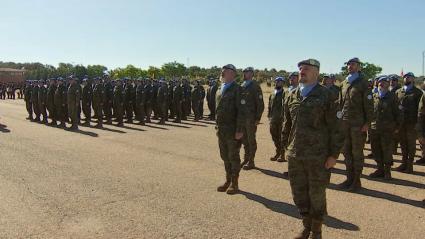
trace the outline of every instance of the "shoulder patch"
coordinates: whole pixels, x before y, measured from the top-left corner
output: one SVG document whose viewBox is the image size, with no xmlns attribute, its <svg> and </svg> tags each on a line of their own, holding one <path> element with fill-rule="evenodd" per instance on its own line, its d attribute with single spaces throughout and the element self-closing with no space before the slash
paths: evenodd
<svg viewBox="0 0 425 239">
<path fill-rule="evenodd" d="M 369 100 L 371 100 L 373 98 L 372 95 L 368 95 L 367 98 Z"/>
</svg>

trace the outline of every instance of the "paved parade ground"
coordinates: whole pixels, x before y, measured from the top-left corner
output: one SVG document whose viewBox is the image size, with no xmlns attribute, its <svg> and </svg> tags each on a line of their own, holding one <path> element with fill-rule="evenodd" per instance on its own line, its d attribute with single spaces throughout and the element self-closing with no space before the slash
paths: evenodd
<svg viewBox="0 0 425 239">
<path fill-rule="evenodd" d="M 23 100 L 0 100 L 0 233 L 0 238 L 235 238 L 292 238 L 301 226 L 297 210 L 293 203 L 288 180 L 283 177 L 282 172 L 287 170 L 287 163 L 270 162 L 269 158 L 275 151 L 269 132 L 268 123 L 264 113 L 257 135 L 258 147 L 256 159 L 257 170 L 242 171 L 240 178 L 240 194 L 231 196 L 216 192 L 216 187 L 224 181 L 224 169 L 218 153 L 218 147 L 213 122 L 204 120 L 195 123 L 192 119 L 181 124 L 169 123 L 165 125 L 149 124 L 145 126 L 126 124 L 123 128 L 107 125 L 102 129 L 83 127 L 76 133 L 25 120 L 26 112 Z M 425 166 L 414 165 L 415 174 L 409 175 L 393 171 L 393 180 L 389 182 L 373 179 L 363 176 L 362 183 L 364 187 L 359 193 L 349 193 L 337 190 L 335 185 L 344 180 L 343 156 L 333 171 L 330 188 L 327 192 L 329 216 L 323 229 L 323 238 L 425 238 L 425 212 L 423 202 L 425 198 Z M 373 160 L 367 159 L 363 174 L 367 175 L 373 171 L 376 165 Z M 395 159 L 396 167 L 401 160 L 398 154 Z M 369 153 L 367 144 L 365 154 Z"/>
</svg>

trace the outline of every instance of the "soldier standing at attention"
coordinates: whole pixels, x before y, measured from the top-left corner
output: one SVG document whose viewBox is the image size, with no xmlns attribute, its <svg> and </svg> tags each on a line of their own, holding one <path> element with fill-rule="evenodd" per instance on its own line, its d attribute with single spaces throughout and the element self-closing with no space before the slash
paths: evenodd
<svg viewBox="0 0 425 239">
<path fill-rule="evenodd" d="M 47 109 L 49 113 L 49 117 L 51 120 L 50 126 L 51 125 L 56 126 L 56 115 L 54 101 L 54 97 L 56 88 L 57 88 L 56 84 L 56 80 L 55 78 L 51 78 L 49 81 L 49 86 L 47 90 Z"/>
<path fill-rule="evenodd" d="M 211 120 L 215 120 L 215 113 L 216 103 L 215 98 L 218 87 L 217 83 L 216 82 L 212 77 L 209 82 L 209 86 L 207 90 L 206 98 L 208 107 L 210 112 L 209 119 Z"/>
<path fill-rule="evenodd" d="M 335 75 L 331 74 L 329 75 L 325 74 L 323 78 L 323 85 L 331 91 L 331 96 L 333 101 L 334 100 L 336 102 L 338 101 L 341 90 L 338 86 L 335 85 L 335 79 L 336 81 Z"/>
<path fill-rule="evenodd" d="M 33 110 L 31 98 L 33 86 L 31 82 L 27 80 L 24 92 L 24 99 L 26 104 L 26 108 L 28 113 L 28 117 L 25 119 L 33 121 Z"/>
<path fill-rule="evenodd" d="M 243 70 L 243 77 L 244 81 L 242 85 L 241 103 L 245 111 L 246 111 L 244 115 L 247 117 L 243 130 L 244 137 L 242 139 L 242 143 L 244 147 L 245 154 L 244 155 L 244 161 L 241 165 L 244 170 L 250 170 L 255 168 L 254 158 L 257 150 L 257 146 L 256 137 L 257 126 L 260 122 L 264 109 L 264 105 L 263 96 L 261 88 L 255 80 L 253 80 L 254 70 L 252 67 L 248 67 Z"/>
<path fill-rule="evenodd" d="M 196 84 L 193 89 L 191 95 L 192 105 L 192 109 L 194 113 L 194 121 L 198 121 L 200 120 L 202 116 L 200 108 L 201 107 L 202 95 L 202 87 L 199 80 L 198 81 L 197 79 Z"/>
<path fill-rule="evenodd" d="M 294 201 L 302 218 L 303 228 L 299 235 L 294 238 L 300 239 L 309 238 L 320 239 L 323 220 L 326 213 L 326 189 L 329 183 L 330 177 L 330 170 L 336 163 L 342 143 L 338 131 L 336 111 L 336 106 L 330 98 L 330 94 L 329 90 L 318 84 L 320 63 L 312 58 L 298 63 L 300 74 L 300 86 L 293 91 L 289 93 L 285 101 L 284 108 L 284 123 L 283 130 L 285 137 L 281 139 L 287 146 L 287 151 L 289 178 Z"/>
<path fill-rule="evenodd" d="M 38 90 L 38 102 L 40 113 L 43 117 L 43 121 L 42 122 L 47 125 L 48 124 L 47 115 L 47 108 L 46 110 L 47 104 L 46 105 L 47 97 L 47 90 L 45 85 L 43 84 L 45 83 L 44 80 L 40 80 L 38 84 L 39 89 Z"/>
<path fill-rule="evenodd" d="M 268 108 L 268 116 L 270 127 L 270 133 L 275 146 L 275 155 L 269 159 L 272 161 L 284 162 L 285 153 L 284 150 L 281 139 L 281 135 L 283 123 L 283 104 L 285 97 L 285 93 L 283 89 L 283 85 L 284 79 L 283 77 L 275 77 L 275 90 L 270 94 Z"/>
<path fill-rule="evenodd" d="M 31 92 L 31 98 L 32 106 L 35 116 L 34 122 L 40 122 L 40 111 L 38 97 L 38 92 L 40 88 L 39 85 L 39 81 L 35 81 L 35 82 L 34 86 Z"/>
<path fill-rule="evenodd" d="M 176 80 L 176 83 L 173 90 L 173 102 L 174 106 L 175 118 L 174 122 L 177 123 L 181 123 L 182 116 L 183 112 L 182 106 L 183 98 L 183 89 L 179 80 Z"/>
<path fill-rule="evenodd" d="M 378 78 L 378 92 L 373 94 L 374 108 L 374 113 L 370 131 L 370 137 L 372 153 L 377 163 L 378 169 L 368 176 L 375 178 L 383 178 L 387 180 L 391 180 L 391 167 L 393 163 L 393 159 L 392 157 L 394 140 L 393 135 L 397 132 L 400 125 L 400 115 L 399 104 L 395 95 L 395 94 L 389 91 L 390 79 L 385 76 Z"/>
<path fill-rule="evenodd" d="M 55 91 L 54 100 L 55 110 L 56 116 L 56 120 L 60 121 L 60 123 L 59 127 L 64 128 L 65 128 L 65 113 L 64 108 L 66 107 L 65 105 L 66 99 L 65 101 L 66 95 L 65 86 L 61 77 L 60 76 L 57 80 L 58 85 Z M 55 124 L 57 124 L 56 121 Z"/>
<path fill-rule="evenodd" d="M 108 124 L 112 124 L 112 116 L 113 96 L 113 87 L 111 83 L 110 78 L 108 74 L 104 74 L 103 78 L 104 80 L 105 100 L 104 106 L 103 107 L 103 111 L 106 119 L 106 123 Z"/>
<path fill-rule="evenodd" d="M 103 107 L 105 100 L 105 93 L 103 85 L 100 81 L 100 78 L 98 77 L 95 78 L 95 83 L 93 91 L 93 109 L 98 120 L 97 125 L 94 127 L 101 128 L 103 127 L 103 112 L 102 114 Z"/>
<path fill-rule="evenodd" d="M 85 117 L 85 121 L 83 125 L 86 126 L 90 126 L 91 116 L 91 109 L 93 94 L 93 90 L 91 82 L 86 78 L 87 79 L 83 79 L 82 99 L 82 110 Z"/>
<path fill-rule="evenodd" d="M 122 81 L 119 79 L 118 79 L 114 88 L 114 92 L 113 103 L 115 116 L 118 123 L 117 124 L 118 127 L 122 127 L 123 125 L 123 118 L 124 110 L 123 105 L 124 100 L 123 93 Z"/>
<path fill-rule="evenodd" d="M 240 141 L 243 136 L 243 127 L 245 124 L 244 112 L 242 108 L 241 87 L 235 82 L 236 72 L 236 68 L 231 63 L 222 67 L 222 79 L 223 83 L 217 92 L 216 123 L 216 134 L 218 138 L 218 142 L 219 146 L 221 159 L 223 160 L 226 174 L 226 179 L 225 183 L 217 188 L 217 191 L 222 192 L 227 192 L 227 194 L 233 194 L 238 193 L 239 189 L 238 185 L 238 181 L 240 170 L 240 158 L 239 154 L 240 150 Z"/>
<path fill-rule="evenodd" d="M 157 103 L 158 114 L 160 119 L 159 124 L 164 125 L 165 123 L 168 112 L 168 105 L 167 101 L 168 97 L 168 88 L 167 84 L 164 79 L 161 79 L 159 82 L 159 86 L 157 95 L 156 99 L 157 101 L 156 105 Z"/>
<path fill-rule="evenodd" d="M 364 164 L 364 156 L 363 151 L 366 140 L 366 135 L 373 117 L 373 99 L 371 90 L 366 79 L 365 79 L 360 71 L 361 63 L 358 58 L 351 58 L 346 64 L 349 75 L 347 77 L 342 83 L 342 92 L 339 99 L 340 105 L 340 109 L 337 116 L 342 119 L 342 131 L 345 137 L 345 140 L 343 152 L 345 158 L 345 162 L 347 174 L 347 179 L 338 186 L 342 189 L 347 189 L 352 192 L 359 190 L 361 187 L 361 182 L 360 180 Z"/>
<path fill-rule="evenodd" d="M 81 95 L 81 88 L 79 84 L 77 83 L 78 79 L 74 76 L 70 76 L 69 78 L 69 82 L 70 82 L 67 94 L 67 98 L 68 110 L 69 116 L 71 120 L 71 125 L 69 129 L 70 130 L 78 130 L 78 121 L 79 119 L 78 114 L 80 105 Z"/>
<path fill-rule="evenodd" d="M 402 120 L 399 132 L 401 149 L 402 155 L 402 162 L 400 166 L 395 169 L 401 172 L 412 174 L 413 172 L 413 164 L 414 158 L 416 151 L 416 141 L 417 137 L 415 127 L 417 122 L 419 102 L 423 94 L 422 90 L 421 90 L 414 86 L 414 81 L 415 77 L 413 73 L 410 72 L 403 75 L 404 82 L 404 86 L 398 90 L 397 89 L 396 95 L 398 99 L 399 105 L 402 115 Z"/>
</svg>

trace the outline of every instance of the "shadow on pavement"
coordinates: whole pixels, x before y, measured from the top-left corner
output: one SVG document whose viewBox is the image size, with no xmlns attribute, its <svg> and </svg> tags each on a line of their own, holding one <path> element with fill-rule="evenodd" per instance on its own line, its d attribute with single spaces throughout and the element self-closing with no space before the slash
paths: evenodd
<svg viewBox="0 0 425 239">
<path fill-rule="evenodd" d="M 267 208 L 275 212 L 287 215 L 294 218 L 301 219 L 300 215 L 296 206 L 283 202 L 271 200 L 261 196 L 248 192 L 244 191 L 240 191 L 240 194 L 245 196 L 246 198 L 251 200 L 263 204 Z M 352 231 L 360 231 L 358 226 L 348 222 L 346 222 L 331 216 L 326 216 L 324 223 L 326 226 L 338 229 L 342 229 Z"/>
<path fill-rule="evenodd" d="M 0 124 L 0 132 L 5 133 L 10 133 L 10 131 L 11 130 L 7 129 L 7 125 Z"/>
</svg>

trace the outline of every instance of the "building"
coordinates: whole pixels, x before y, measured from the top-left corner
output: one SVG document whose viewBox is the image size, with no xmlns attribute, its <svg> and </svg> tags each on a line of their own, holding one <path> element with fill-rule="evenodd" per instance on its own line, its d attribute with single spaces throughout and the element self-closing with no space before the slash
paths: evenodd
<svg viewBox="0 0 425 239">
<path fill-rule="evenodd" d="M 0 83 L 20 83 L 24 82 L 24 80 L 25 70 L 8 68 L 0 68 Z"/>
</svg>

